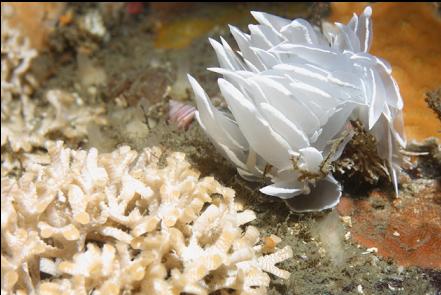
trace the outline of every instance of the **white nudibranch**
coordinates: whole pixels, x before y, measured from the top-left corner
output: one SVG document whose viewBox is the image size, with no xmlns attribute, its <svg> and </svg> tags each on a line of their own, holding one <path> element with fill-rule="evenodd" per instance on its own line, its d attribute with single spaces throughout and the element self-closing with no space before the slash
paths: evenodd
<svg viewBox="0 0 441 295">
<path fill-rule="evenodd" d="M 217 80 L 220 90 L 228 105 L 228 111 L 216 110 L 205 92 L 193 77 L 188 76 L 194 92 L 197 105 L 196 117 L 200 125 L 221 153 L 235 165 L 239 174 L 245 179 L 256 181 L 269 177 L 273 183 L 260 189 L 262 193 L 284 199 L 293 211 L 315 211 L 333 207 L 340 201 L 341 187 L 331 174 L 330 163 L 339 158 L 345 146 L 352 137 L 350 120 L 359 120 L 376 139 L 378 154 L 388 165 L 390 175 L 396 191 L 398 192 L 397 175 L 400 170 L 398 149 L 406 144 L 403 132 L 402 111 L 403 105 L 398 86 L 391 74 L 391 66 L 384 60 L 368 53 L 372 39 L 371 7 L 367 7 L 361 16 L 354 15 L 348 24 L 324 24 L 322 34 L 319 29 L 302 19 L 289 20 L 262 12 L 251 12 L 259 25 L 249 25 L 250 35 L 230 25 L 231 32 L 240 50 L 236 53 L 223 38 L 220 43 L 210 39 L 221 67 L 208 69 L 223 76 Z"/>
</svg>

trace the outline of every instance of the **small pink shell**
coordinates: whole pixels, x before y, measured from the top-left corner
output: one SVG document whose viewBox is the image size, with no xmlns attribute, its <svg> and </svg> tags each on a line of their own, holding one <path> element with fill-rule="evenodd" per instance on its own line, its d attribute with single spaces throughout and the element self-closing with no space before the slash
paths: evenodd
<svg viewBox="0 0 441 295">
<path fill-rule="evenodd" d="M 196 108 L 191 105 L 187 104 L 174 100 L 170 100 L 169 103 L 168 122 L 176 124 L 178 128 L 187 129 L 193 120 L 195 115 Z"/>
</svg>

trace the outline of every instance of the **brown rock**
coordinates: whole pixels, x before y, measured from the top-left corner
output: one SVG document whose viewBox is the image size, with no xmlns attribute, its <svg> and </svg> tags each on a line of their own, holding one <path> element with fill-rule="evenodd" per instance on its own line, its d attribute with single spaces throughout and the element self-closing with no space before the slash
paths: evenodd
<svg viewBox="0 0 441 295">
<path fill-rule="evenodd" d="M 122 79 L 119 75 L 115 75 L 111 80 L 109 84 L 109 97 L 114 98 L 121 96 L 125 98 L 129 106 L 135 106 L 142 98 L 153 104 L 162 100 L 168 86 L 170 82 L 166 71 L 158 68 L 151 68 L 149 69 L 145 69 L 134 71 L 124 75 Z"/>
</svg>

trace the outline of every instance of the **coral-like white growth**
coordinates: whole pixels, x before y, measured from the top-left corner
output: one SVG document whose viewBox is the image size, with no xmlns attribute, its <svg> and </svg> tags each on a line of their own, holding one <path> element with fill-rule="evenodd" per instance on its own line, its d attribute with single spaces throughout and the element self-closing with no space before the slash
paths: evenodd
<svg viewBox="0 0 441 295">
<path fill-rule="evenodd" d="M 371 21 L 371 8 L 367 7 L 361 16 L 355 15 L 347 25 L 337 23 L 333 26 L 326 24 L 323 35 L 303 19 L 289 20 L 261 12 L 252 12 L 259 25 L 249 25 L 249 36 L 231 25 L 230 30 L 240 49 L 236 54 L 224 39 L 220 43 L 210 38 L 221 67 L 208 69 L 224 76 L 217 82 L 232 114 L 216 109 L 196 80 L 189 76 L 195 95 L 198 109 L 196 117 L 200 124 L 223 155 L 236 165 L 240 175 L 249 180 L 260 180 L 269 175 L 273 183 L 261 189 L 264 194 L 280 197 L 295 211 L 321 210 L 335 206 L 341 195 L 341 189 L 330 173 L 330 164 L 340 156 L 344 147 L 351 138 L 350 120 L 359 120 L 376 137 L 379 156 L 389 163 L 390 173 L 397 191 L 398 148 L 405 143 L 402 133 L 402 121 L 401 116 L 403 104 L 398 87 L 391 75 L 391 66 L 385 61 L 368 53 L 372 38 Z"/>
<path fill-rule="evenodd" d="M 37 55 L 37 51 L 30 46 L 30 40 L 21 34 L 19 30 L 10 24 L 9 19 L 12 7 L 3 4 L 1 12 L 1 112 L 2 120 L 7 113 L 11 110 L 10 102 L 15 99 L 28 100 L 38 84 L 35 78 L 29 71 L 32 61 Z"/>
<path fill-rule="evenodd" d="M 23 151 L 29 152 L 34 147 L 44 147 L 45 143 L 50 140 L 50 133 L 60 132 L 66 139 L 76 142 L 80 141 L 87 136 L 87 128 L 89 124 L 94 123 L 100 125 L 108 124 L 105 115 L 105 108 L 102 106 L 85 106 L 83 101 L 77 95 L 56 89 L 48 91 L 45 98 L 50 106 L 44 109 L 35 102 L 29 99 L 12 101 L 8 103 L 10 109 L 4 117 L 2 112 L 1 137 L 1 146 L 8 144 L 14 152 Z"/>
<path fill-rule="evenodd" d="M 88 151 L 63 148 L 62 142 L 48 145 L 48 152 L 51 158 L 48 164 L 30 164 L 19 179 L 1 178 L 1 229 L 2 241 L 1 264 L 1 294 L 133 294 L 208 294 L 217 290 L 237 290 L 239 294 L 264 294 L 270 282 L 268 272 L 285 279 L 289 276 L 288 272 L 278 268 L 274 265 L 293 256 L 291 248 L 273 249 L 271 254 L 265 256 L 257 228 L 248 225 L 244 233 L 241 226 L 256 218 L 251 210 L 239 210 L 234 200 L 234 190 L 221 186 L 213 177 L 199 178 L 199 173 L 192 169 L 182 153 L 173 153 L 167 159 L 165 167 L 160 166 L 161 149 L 157 148 L 146 149 L 140 154 L 125 146 L 106 154 L 99 154 L 95 148 Z"/>
<path fill-rule="evenodd" d="M 55 89 L 48 91 L 43 99 L 35 101 L 31 98 L 38 84 L 36 80 L 30 72 L 31 62 L 37 55 L 37 51 L 31 47 L 29 39 L 18 30 L 9 24 L 9 15 L 11 7 L 3 5 L 1 15 L 1 140 L 1 146 L 9 144 L 13 152 L 24 151 L 28 152 L 34 147 L 43 147 L 48 140 L 51 133 L 59 132 L 67 139 L 80 141 L 87 135 L 87 125 L 93 122 L 100 125 L 107 123 L 104 115 L 105 109 L 101 106 L 86 107 L 81 99 L 74 94 Z"/>
</svg>

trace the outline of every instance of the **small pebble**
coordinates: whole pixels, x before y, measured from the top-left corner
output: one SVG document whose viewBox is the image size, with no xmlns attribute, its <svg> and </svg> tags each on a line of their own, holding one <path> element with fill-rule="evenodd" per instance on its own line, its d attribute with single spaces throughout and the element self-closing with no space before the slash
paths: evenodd
<svg viewBox="0 0 441 295">
<path fill-rule="evenodd" d="M 366 251 L 361 254 L 377 253 L 378 253 L 378 248 L 374 247 L 366 249 Z"/>
</svg>

